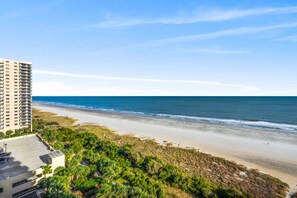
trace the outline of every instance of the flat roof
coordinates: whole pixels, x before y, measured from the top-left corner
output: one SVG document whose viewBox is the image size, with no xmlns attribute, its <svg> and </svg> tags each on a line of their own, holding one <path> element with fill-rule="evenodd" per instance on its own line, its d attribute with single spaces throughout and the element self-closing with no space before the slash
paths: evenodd
<svg viewBox="0 0 297 198">
<path fill-rule="evenodd" d="M 3 147 L 3 143 L 7 143 L 7 152 L 11 152 L 11 156 L 10 160 L 6 163 L 0 165 L 0 181 L 17 176 L 26 172 L 35 170 L 47 164 L 48 153 L 52 153 L 45 144 L 39 140 L 39 138 L 35 135 L 31 135 L 27 136 L 24 136 L 17 139 L 12 138 L 10 139 L 6 139 L 0 140 L 0 147 Z"/>
<path fill-rule="evenodd" d="M 8 61 L 15 62 L 19 62 L 20 63 L 32 65 L 32 62 L 22 61 L 18 61 L 10 59 L 0 58 L 0 62 Z"/>
</svg>

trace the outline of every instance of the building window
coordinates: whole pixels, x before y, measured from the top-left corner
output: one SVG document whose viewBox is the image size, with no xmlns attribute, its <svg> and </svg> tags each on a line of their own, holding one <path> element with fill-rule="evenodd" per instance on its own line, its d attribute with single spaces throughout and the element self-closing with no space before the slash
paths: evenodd
<svg viewBox="0 0 297 198">
<path fill-rule="evenodd" d="M 18 182 L 12 184 L 12 186 L 13 188 L 23 184 L 29 181 L 26 179 L 24 180 L 22 180 Z"/>
</svg>

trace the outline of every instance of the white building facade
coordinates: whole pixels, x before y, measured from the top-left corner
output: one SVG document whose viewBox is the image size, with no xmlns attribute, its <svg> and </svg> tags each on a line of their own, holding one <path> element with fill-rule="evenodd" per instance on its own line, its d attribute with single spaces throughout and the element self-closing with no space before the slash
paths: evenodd
<svg viewBox="0 0 297 198">
<path fill-rule="evenodd" d="M 28 127 L 32 126 L 32 90 L 31 86 L 32 78 L 31 74 L 32 72 L 32 63 L 28 62 L 15 61 L 6 59 L 0 59 L 0 132 L 5 132 L 9 130 L 13 131 L 21 128 Z"/>
</svg>

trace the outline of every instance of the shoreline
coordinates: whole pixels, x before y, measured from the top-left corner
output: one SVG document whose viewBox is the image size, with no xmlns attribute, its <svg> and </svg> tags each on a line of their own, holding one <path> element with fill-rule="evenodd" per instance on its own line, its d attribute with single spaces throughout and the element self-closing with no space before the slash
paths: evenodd
<svg viewBox="0 0 297 198">
<path fill-rule="evenodd" d="M 88 108 L 84 106 L 76 105 L 68 105 L 60 103 L 56 103 L 36 101 L 35 104 L 39 104 L 58 107 L 62 107 L 84 111 L 89 112 L 95 112 L 108 115 L 121 115 L 125 117 L 132 117 L 155 118 L 158 120 L 164 120 L 181 121 L 187 123 L 192 123 L 215 125 L 231 127 L 236 127 L 254 130 L 260 130 L 268 132 L 272 132 L 287 133 L 291 133 L 297 135 L 297 125 L 290 123 L 280 123 L 268 121 L 254 120 L 239 120 L 231 118 L 221 118 L 201 117 L 197 117 L 188 115 L 168 114 L 149 113 L 130 111 L 125 111 L 110 109 L 104 109 Z"/>
<path fill-rule="evenodd" d="M 174 146 L 178 146 L 186 148 L 191 147 L 210 154 L 230 160 L 248 167 L 258 169 L 262 172 L 269 174 L 276 177 L 289 184 L 291 192 L 297 192 L 297 144 L 297 135 L 293 133 L 278 132 L 229 126 L 204 123 L 193 123 L 184 121 L 169 119 L 164 119 L 133 115 L 129 115 L 112 112 L 106 112 L 68 107 L 64 107 L 47 104 L 33 102 L 33 107 L 48 112 L 52 112 L 62 116 L 66 116 L 74 118 L 78 120 L 75 124 L 86 124 L 101 125 L 116 131 L 120 134 L 132 134 L 137 137 L 154 139 L 159 143 L 164 144 L 164 141 L 173 142 Z"/>
</svg>

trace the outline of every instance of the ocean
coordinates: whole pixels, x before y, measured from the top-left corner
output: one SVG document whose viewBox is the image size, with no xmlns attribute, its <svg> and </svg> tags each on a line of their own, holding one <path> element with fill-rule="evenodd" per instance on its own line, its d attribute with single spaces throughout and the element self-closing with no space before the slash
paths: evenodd
<svg viewBox="0 0 297 198">
<path fill-rule="evenodd" d="M 218 124 L 262 129 L 283 131 L 297 133 L 297 97 L 108 97 L 86 96 L 71 96 L 67 97 L 61 96 L 33 96 L 33 102 L 39 102 L 49 104 L 86 109 L 117 112 L 147 116 L 175 119 L 193 122 L 211 123 Z"/>
</svg>

